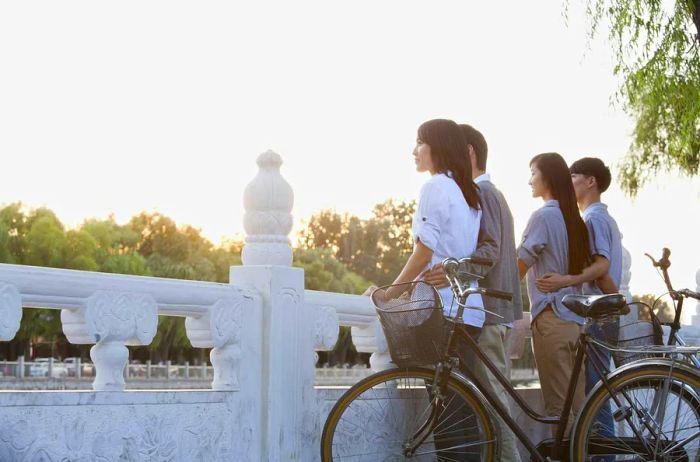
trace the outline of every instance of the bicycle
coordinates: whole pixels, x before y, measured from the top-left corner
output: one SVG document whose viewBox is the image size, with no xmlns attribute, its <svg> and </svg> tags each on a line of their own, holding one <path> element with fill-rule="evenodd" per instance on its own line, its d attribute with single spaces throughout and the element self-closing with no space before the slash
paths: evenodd
<svg viewBox="0 0 700 462">
<path fill-rule="evenodd" d="M 397 367 L 369 376 L 346 391 L 329 413 L 321 438 L 321 461 L 469 460 L 492 461 L 499 458 L 499 418 L 516 435 L 534 461 L 561 460 L 585 461 L 597 456 L 611 456 L 618 460 L 697 460 L 700 455 L 700 399 L 694 391 L 700 384 L 700 372 L 675 360 L 675 353 L 696 353 L 700 348 L 661 346 L 626 347 L 619 350 L 613 345 L 590 338 L 584 331 L 580 336 L 576 359 L 562 416 L 542 416 L 529 406 L 479 348 L 475 340 L 463 332 L 462 317 L 468 295 L 475 293 L 509 299 L 509 293 L 469 286 L 469 282 L 478 278 L 472 266 L 488 264 L 477 259 L 447 260 L 442 263 L 458 306 L 455 319 L 443 317 L 441 297 L 433 286 L 420 281 L 377 289 L 372 296 L 386 334 L 392 360 Z M 454 354 L 457 345 L 467 347 L 495 376 L 505 391 L 529 417 L 543 424 L 556 425 L 556 437 L 535 444 L 516 423 L 491 390 L 484 387 L 479 377 L 462 375 L 455 366 L 465 358 Z M 601 296 L 568 296 L 566 306 L 590 321 L 621 315 L 628 309 L 621 293 Z M 589 394 L 574 424 L 570 439 L 565 435 L 575 387 L 586 352 L 594 355 L 593 365 L 603 379 Z M 658 356 L 633 361 L 611 373 L 596 352 L 602 347 L 616 352 Z M 606 404 L 611 403 L 616 427 L 609 436 L 593 421 Z M 384 297 L 389 290 L 397 296 Z"/>
<path fill-rule="evenodd" d="M 667 343 L 669 345 L 674 345 L 687 346 L 679 332 L 681 328 L 680 319 L 681 321 L 683 303 L 685 299 L 690 298 L 700 301 L 700 294 L 689 289 L 674 290 L 668 272 L 671 263 L 669 259 L 671 252 L 668 248 L 662 248 L 662 258 L 657 262 L 650 254 L 644 253 L 651 261 L 654 267 L 660 269 L 662 273 L 662 277 L 673 303 L 675 313 L 672 322 L 660 322 L 661 325 L 665 325 L 670 327 Z M 700 368 L 700 360 L 695 356 L 688 356 L 688 360 L 696 367 Z M 652 306 L 645 305 L 649 308 L 649 311 L 653 317 L 655 305 L 662 297 L 658 297 Z"/>
</svg>

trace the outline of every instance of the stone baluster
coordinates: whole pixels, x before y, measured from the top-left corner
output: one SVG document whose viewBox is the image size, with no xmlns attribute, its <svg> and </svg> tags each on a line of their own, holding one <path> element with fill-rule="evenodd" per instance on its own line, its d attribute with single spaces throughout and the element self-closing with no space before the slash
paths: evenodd
<svg viewBox="0 0 700 462">
<path fill-rule="evenodd" d="M 692 317 L 691 324 L 696 327 L 700 327 L 700 301 L 696 301 L 696 306 L 695 313 Z M 696 273 L 696 287 L 695 291 L 700 293 L 700 268 Z"/>
<path fill-rule="evenodd" d="M 124 371 L 128 361 L 128 350 L 125 345 L 149 345 L 156 333 L 157 327 L 157 306 L 155 300 L 149 295 L 136 293 L 104 291 L 97 291 L 89 297 L 81 308 L 72 310 L 65 309 L 60 312 L 64 332 L 71 343 L 78 344 L 95 344 L 89 352 L 95 366 L 96 374 L 92 389 L 99 391 L 119 391 L 125 389 Z"/>
<path fill-rule="evenodd" d="M 0 282 L 0 341 L 9 341 L 13 339 L 19 329 L 22 316 L 22 301 L 20 293 L 14 285 Z"/>
<path fill-rule="evenodd" d="M 389 354 L 386 339 L 382 327 L 377 319 L 367 327 L 352 327 L 351 332 L 354 343 L 358 352 L 371 353 L 370 360 L 370 367 L 373 373 L 374 373 L 394 367 Z"/>
<path fill-rule="evenodd" d="M 241 354 L 241 332 L 243 312 L 253 309 L 257 295 L 247 290 L 233 289 L 237 292 L 232 297 L 220 299 L 210 307 L 207 314 L 198 318 L 188 317 L 185 323 L 188 337 L 193 347 L 202 348 L 213 348 L 210 354 L 210 358 L 214 371 L 212 390 L 235 390 L 239 388 L 239 374 Z"/>
<path fill-rule="evenodd" d="M 338 340 L 339 332 L 339 317 L 336 311 L 333 307 L 321 306 L 314 306 L 314 315 L 315 323 L 314 327 L 315 337 L 315 341 L 314 350 L 329 350 L 333 348 Z M 318 356 L 315 352 L 314 357 L 314 364 L 318 363 Z"/>
<path fill-rule="evenodd" d="M 242 251 L 243 266 L 235 266 L 230 269 L 230 284 L 253 287 L 261 297 L 262 312 L 257 314 L 256 322 L 262 327 L 257 341 L 262 349 L 259 353 L 259 403 L 261 415 L 261 460 L 313 460 L 318 456 L 314 443 L 316 434 L 307 430 L 319 427 L 318 414 L 314 391 L 314 345 L 316 341 L 314 307 L 304 305 L 304 274 L 302 268 L 291 268 L 292 252 L 288 235 L 292 228 L 293 191 L 280 173 L 282 158 L 271 150 L 258 156 L 259 173 L 244 191 L 244 226 L 246 233 L 245 245 Z"/>
<path fill-rule="evenodd" d="M 622 251 L 622 272 L 619 292 L 624 295 L 628 303 L 632 303 L 632 295 L 630 291 L 631 269 L 631 255 L 627 249 L 623 246 Z M 629 324 L 638 320 L 638 306 L 633 304 L 634 305 L 630 305 L 630 313 L 621 317 L 621 325 Z"/>
</svg>

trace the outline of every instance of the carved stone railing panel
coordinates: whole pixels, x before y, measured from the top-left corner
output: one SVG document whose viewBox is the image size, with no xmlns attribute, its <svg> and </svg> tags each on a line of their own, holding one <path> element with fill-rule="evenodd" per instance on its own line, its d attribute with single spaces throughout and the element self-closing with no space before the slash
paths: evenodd
<svg viewBox="0 0 700 462">
<path fill-rule="evenodd" d="M 19 329 L 22 316 L 22 305 L 21 296 L 15 285 L 0 282 L 0 341 L 8 341 L 13 339 Z"/>
<path fill-rule="evenodd" d="M 134 392 L 130 393 L 91 392 L 37 393 L 5 392 L 0 398 L 4 418 L 0 419 L 0 460 L 4 462 L 21 461 L 45 461 L 49 462 L 70 461 L 131 461 L 135 462 L 156 461 L 184 462 L 201 461 L 221 462 L 235 460 L 261 460 L 259 442 L 256 438 L 254 409 L 241 399 L 241 393 L 217 393 L 209 391 Z"/>
</svg>

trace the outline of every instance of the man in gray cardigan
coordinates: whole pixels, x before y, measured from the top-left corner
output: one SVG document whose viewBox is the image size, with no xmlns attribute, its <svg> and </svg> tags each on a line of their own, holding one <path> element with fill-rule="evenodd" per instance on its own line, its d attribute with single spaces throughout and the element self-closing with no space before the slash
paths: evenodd
<svg viewBox="0 0 700 462">
<path fill-rule="evenodd" d="M 485 323 L 478 340 L 479 346 L 505 377 L 510 378 L 510 362 L 509 353 L 511 331 L 515 320 L 522 319 L 522 304 L 514 234 L 513 216 L 502 193 L 495 187 L 486 171 L 488 147 L 483 135 L 476 129 L 468 125 L 460 125 L 468 145 L 473 179 L 480 189 L 480 201 L 482 216 L 477 248 L 472 256 L 492 260 L 494 264 L 479 283 L 483 287 L 509 292 L 513 294 L 512 301 L 483 296 L 484 307 L 498 316 L 486 313 Z M 509 398 L 497 380 L 479 360 L 475 365 L 475 373 L 485 380 L 507 409 L 510 409 Z M 502 443 L 501 460 L 519 462 L 520 458 L 517 449 L 517 443 L 513 434 L 506 426 L 502 425 Z M 425 275 L 425 280 L 436 285 L 445 285 L 445 279 L 440 266 Z"/>
</svg>

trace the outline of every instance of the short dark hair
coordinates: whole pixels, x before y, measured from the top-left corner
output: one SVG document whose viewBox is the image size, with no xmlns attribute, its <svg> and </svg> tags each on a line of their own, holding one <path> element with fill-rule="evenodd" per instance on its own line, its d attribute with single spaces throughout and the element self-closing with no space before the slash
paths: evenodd
<svg viewBox="0 0 700 462">
<path fill-rule="evenodd" d="M 585 157 L 574 162 L 570 167 L 570 173 L 575 174 L 582 174 L 586 176 L 593 176 L 596 180 L 598 191 L 601 193 L 605 192 L 611 184 L 611 173 L 608 167 L 604 164 L 602 160 L 598 158 L 589 157 Z"/>
<path fill-rule="evenodd" d="M 466 124 L 461 124 L 460 127 L 467 144 L 471 145 L 475 153 L 477 166 L 480 170 L 485 171 L 487 162 L 488 152 L 488 145 L 482 133 L 470 125 Z"/>
</svg>

